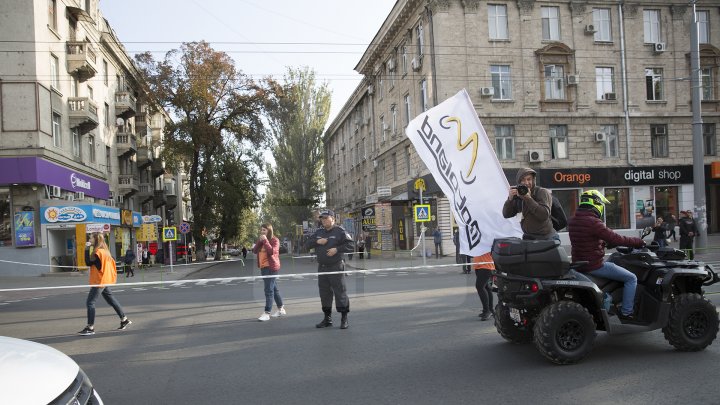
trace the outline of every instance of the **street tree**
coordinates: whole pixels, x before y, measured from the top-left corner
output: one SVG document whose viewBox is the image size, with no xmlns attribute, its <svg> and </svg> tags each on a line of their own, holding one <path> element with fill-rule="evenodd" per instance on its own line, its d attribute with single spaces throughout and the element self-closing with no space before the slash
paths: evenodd
<svg viewBox="0 0 720 405">
<path fill-rule="evenodd" d="M 213 189 L 222 189 L 221 184 L 214 182 L 218 177 L 218 158 L 227 152 L 227 145 L 234 144 L 244 148 L 259 148 L 266 145 L 269 139 L 261 117 L 269 104 L 268 90 L 272 82 L 257 83 L 236 68 L 232 59 L 225 53 L 214 50 L 207 42 L 184 42 L 179 49 L 169 51 L 163 60 L 155 60 L 150 52 L 136 55 L 136 64 L 148 83 L 150 96 L 171 115 L 173 121 L 168 124 L 164 135 L 162 156 L 165 160 L 166 166 L 173 170 L 183 166 L 188 176 L 193 218 L 193 236 L 196 241 L 201 241 L 203 229 L 219 235 L 222 231 L 216 228 L 219 203 L 215 200 L 219 195 Z M 257 178 L 251 169 L 240 173 L 249 178 Z M 239 182 L 244 186 L 250 186 L 252 181 Z"/>
<path fill-rule="evenodd" d="M 321 202 L 324 190 L 323 183 L 323 159 L 322 136 L 328 117 L 331 104 L 331 93 L 326 83 L 319 83 L 316 79 L 315 72 L 307 67 L 302 68 L 288 68 L 283 83 L 278 84 L 274 96 L 275 106 L 269 111 L 268 120 L 273 142 L 272 153 L 274 164 L 267 167 L 268 185 L 264 203 L 266 217 L 270 218 L 282 235 L 291 231 L 293 225 L 310 218 L 311 210 Z"/>
</svg>

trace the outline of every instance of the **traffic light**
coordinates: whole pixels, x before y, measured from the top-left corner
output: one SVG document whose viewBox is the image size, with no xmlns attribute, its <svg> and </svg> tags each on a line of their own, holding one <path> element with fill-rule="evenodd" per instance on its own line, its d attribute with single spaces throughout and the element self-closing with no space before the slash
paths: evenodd
<svg viewBox="0 0 720 405">
<path fill-rule="evenodd" d="M 174 224 L 174 211 L 172 210 L 167 210 L 166 214 L 166 218 L 167 218 L 169 224 Z"/>
</svg>

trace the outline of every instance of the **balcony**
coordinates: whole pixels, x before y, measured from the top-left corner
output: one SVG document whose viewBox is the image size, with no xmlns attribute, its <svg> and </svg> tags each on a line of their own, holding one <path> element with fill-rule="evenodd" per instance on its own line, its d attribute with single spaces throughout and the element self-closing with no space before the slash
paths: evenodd
<svg viewBox="0 0 720 405">
<path fill-rule="evenodd" d="M 140 183 L 139 187 L 139 191 L 137 195 L 139 200 L 140 204 L 144 204 L 149 201 L 154 199 L 154 189 L 153 184 L 149 183 Z"/>
<path fill-rule="evenodd" d="M 131 195 L 139 191 L 139 186 L 135 179 L 136 175 L 130 174 L 120 174 L 118 181 L 118 188 L 119 194 L 126 196 Z"/>
<path fill-rule="evenodd" d="M 125 119 L 129 118 L 135 115 L 136 111 L 136 99 L 132 93 L 128 91 L 120 91 L 115 93 L 115 115 L 121 117 Z"/>
<path fill-rule="evenodd" d="M 152 164 L 154 160 L 153 151 L 149 146 L 141 144 L 138 148 L 136 157 L 138 169 L 144 169 Z"/>
<path fill-rule="evenodd" d="M 152 176 L 155 178 L 162 176 L 165 172 L 164 163 L 162 159 L 158 158 L 159 159 L 154 159 L 152 163 L 151 170 Z"/>
<path fill-rule="evenodd" d="M 117 153 L 119 157 L 127 155 L 134 155 L 137 151 L 137 142 L 134 134 L 130 133 L 118 133 L 116 136 L 116 143 Z"/>
<path fill-rule="evenodd" d="M 135 116 L 135 125 L 137 130 L 148 128 L 150 125 L 150 116 L 147 105 L 141 107 L 139 112 Z"/>
<path fill-rule="evenodd" d="M 173 209 L 177 207 L 178 199 L 179 198 L 175 195 L 167 195 L 166 198 L 167 198 L 166 207 L 168 209 Z"/>
<path fill-rule="evenodd" d="M 87 97 L 68 97 L 69 111 L 69 120 L 71 128 L 78 128 L 79 134 L 84 134 L 98 127 L 99 123 L 97 105 Z"/>
<path fill-rule="evenodd" d="M 69 74 L 77 78 L 79 82 L 83 82 L 93 77 L 97 74 L 96 62 L 97 58 L 94 48 L 89 42 L 73 42 L 69 41 L 66 43 L 67 51 L 67 69 Z"/>
<path fill-rule="evenodd" d="M 165 205 L 167 202 L 167 198 L 166 194 L 164 190 L 155 190 L 154 193 L 153 204 L 154 208 L 158 208 Z"/>
</svg>

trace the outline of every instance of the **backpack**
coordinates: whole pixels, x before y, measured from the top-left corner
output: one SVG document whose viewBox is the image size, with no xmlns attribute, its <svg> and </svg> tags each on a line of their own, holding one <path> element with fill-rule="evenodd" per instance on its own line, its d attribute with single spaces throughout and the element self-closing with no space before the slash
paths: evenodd
<svg viewBox="0 0 720 405">
<path fill-rule="evenodd" d="M 561 205 L 558 199 L 554 196 L 552 196 L 552 203 L 551 210 L 550 214 L 553 227 L 557 232 L 563 229 L 567 226 L 567 218 Z"/>
</svg>

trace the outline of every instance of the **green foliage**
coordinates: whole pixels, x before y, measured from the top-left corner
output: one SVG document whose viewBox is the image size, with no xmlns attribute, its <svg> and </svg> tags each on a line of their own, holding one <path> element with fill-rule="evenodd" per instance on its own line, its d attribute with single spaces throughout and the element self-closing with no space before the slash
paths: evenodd
<svg viewBox="0 0 720 405">
<path fill-rule="evenodd" d="M 310 218 L 312 209 L 320 204 L 324 191 L 323 182 L 323 149 L 322 136 L 329 113 L 331 102 L 331 94 L 326 83 L 317 83 L 314 71 L 306 67 L 297 69 L 288 68 L 283 84 L 275 87 L 273 108 L 269 112 L 268 120 L 274 143 L 272 152 L 276 165 L 267 168 L 269 182 L 268 189 L 263 206 L 265 217 L 272 223 L 278 235 L 294 231 L 294 225 Z"/>
</svg>

